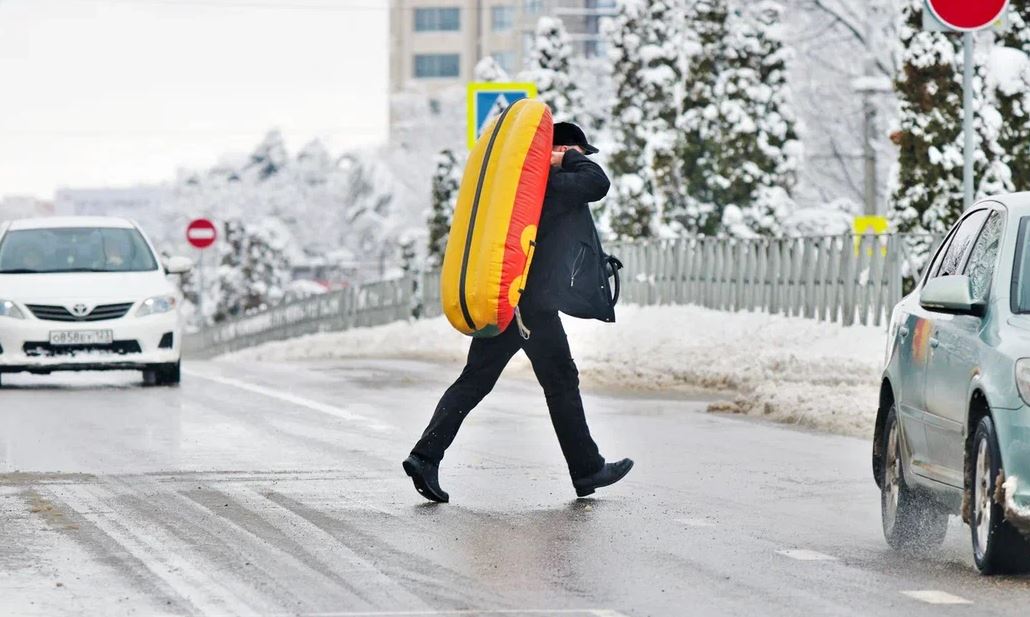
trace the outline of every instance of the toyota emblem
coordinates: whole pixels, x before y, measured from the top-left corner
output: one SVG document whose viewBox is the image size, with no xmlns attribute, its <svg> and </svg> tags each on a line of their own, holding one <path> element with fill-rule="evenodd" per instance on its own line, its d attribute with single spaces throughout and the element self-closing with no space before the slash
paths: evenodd
<svg viewBox="0 0 1030 617">
<path fill-rule="evenodd" d="M 76 304 L 71 308 L 71 312 L 74 316 L 79 317 L 85 317 L 89 313 L 89 309 L 86 305 L 82 304 Z"/>
</svg>

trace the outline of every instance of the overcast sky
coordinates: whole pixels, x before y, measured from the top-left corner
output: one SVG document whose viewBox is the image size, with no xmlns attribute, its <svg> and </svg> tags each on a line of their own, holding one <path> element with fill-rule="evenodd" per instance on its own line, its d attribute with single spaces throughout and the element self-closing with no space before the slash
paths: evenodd
<svg viewBox="0 0 1030 617">
<path fill-rule="evenodd" d="M 50 199 L 55 188 L 119 186 L 171 179 L 178 168 L 210 165 L 223 154 L 249 151 L 271 127 L 281 129 L 292 152 L 314 137 L 322 138 L 333 152 L 384 141 L 387 133 L 388 43 L 388 0 L 0 0 L 0 195 L 31 194 Z"/>
</svg>

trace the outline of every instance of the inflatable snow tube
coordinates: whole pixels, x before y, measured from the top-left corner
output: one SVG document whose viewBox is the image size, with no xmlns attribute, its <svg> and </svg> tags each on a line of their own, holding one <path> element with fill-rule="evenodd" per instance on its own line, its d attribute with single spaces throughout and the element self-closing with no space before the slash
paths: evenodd
<svg viewBox="0 0 1030 617">
<path fill-rule="evenodd" d="M 475 337 L 490 337 L 501 333 L 509 326 L 524 288 L 535 245 L 535 240 L 550 168 L 553 127 L 551 112 L 545 103 L 530 99 L 523 99 L 507 107 L 484 131 L 472 150 L 465 168 L 446 248 L 441 277 L 441 295 L 444 314 L 457 330 Z"/>
</svg>

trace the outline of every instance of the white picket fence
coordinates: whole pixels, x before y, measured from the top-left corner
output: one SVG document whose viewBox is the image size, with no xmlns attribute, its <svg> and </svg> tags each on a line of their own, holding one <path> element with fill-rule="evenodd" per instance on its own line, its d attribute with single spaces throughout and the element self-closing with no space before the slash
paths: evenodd
<svg viewBox="0 0 1030 617">
<path fill-rule="evenodd" d="M 623 261 L 621 302 L 642 305 L 674 305 L 693 304 L 726 311 L 761 311 L 849 324 L 882 325 L 894 305 L 900 300 L 902 289 L 901 269 L 905 243 L 901 235 L 885 235 L 806 237 L 779 239 L 691 238 L 652 240 L 610 244 L 607 249 Z M 207 357 L 260 344 L 309 334 L 386 324 L 397 320 L 440 316 L 439 272 L 429 272 L 388 281 L 377 282 L 288 303 L 219 324 L 186 337 L 184 350 L 193 357 Z"/>
<path fill-rule="evenodd" d="M 717 238 L 681 238 L 669 240 L 652 240 L 613 245 L 608 249 L 623 260 L 623 301 L 638 305 L 691 304 L 729 311 L 761 311 L 843 323 L 880 325 L 901 297 L 904 242 L 899 235 L 871 235 L 818 237 L 737 239 Z"/>
</svg>

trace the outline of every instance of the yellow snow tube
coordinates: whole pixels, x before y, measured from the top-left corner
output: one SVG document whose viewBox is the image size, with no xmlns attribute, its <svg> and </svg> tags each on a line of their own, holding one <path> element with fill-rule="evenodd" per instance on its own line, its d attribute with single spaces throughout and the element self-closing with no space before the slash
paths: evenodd
<svg viewBox="0 0 1030 617">
<path fill-rule="evenodd" d="M 444 312 L 451 324 L 466 335 L 488 337 L 502 333 L 510 324 L 524 288 L 531 260 L 550 168 L 553 127 L 551 112 L 545 103 L 530 99 L 523 99 L 507 107 L 484 131 L 472 150 L 465 168 L 446 249 L 441 276 L 441 294 Z"/>
</svg>

